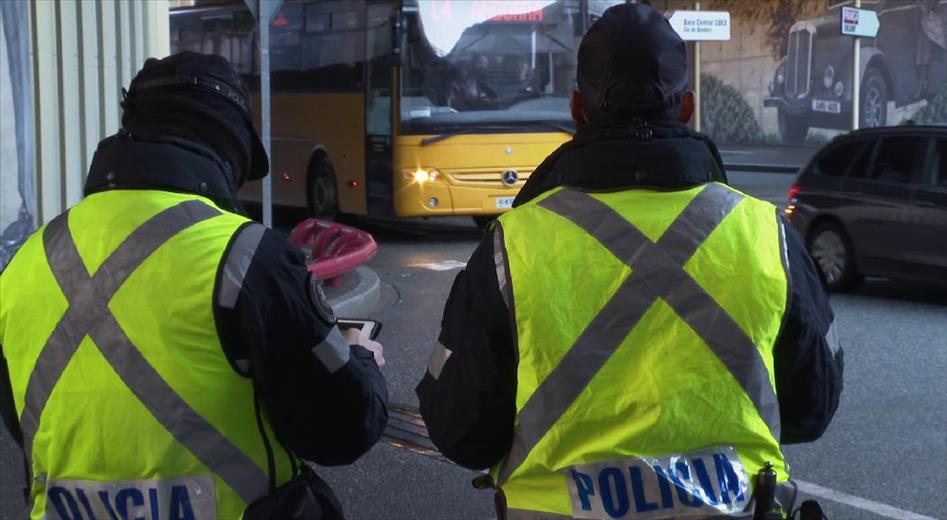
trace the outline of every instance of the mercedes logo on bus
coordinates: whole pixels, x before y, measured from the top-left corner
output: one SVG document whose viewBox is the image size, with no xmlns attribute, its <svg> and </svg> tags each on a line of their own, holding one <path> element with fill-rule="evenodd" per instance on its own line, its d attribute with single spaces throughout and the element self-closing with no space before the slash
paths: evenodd
<svg viewBox="0 0 947 520">
<path fill-rule="evenodd" d="M 519 180 L 518 173 L 514 170 L 510 169 L 503 172 L 502 177 L 502 181 L 505 185 L 509 186 L 513 186 Z"/>
</svg>

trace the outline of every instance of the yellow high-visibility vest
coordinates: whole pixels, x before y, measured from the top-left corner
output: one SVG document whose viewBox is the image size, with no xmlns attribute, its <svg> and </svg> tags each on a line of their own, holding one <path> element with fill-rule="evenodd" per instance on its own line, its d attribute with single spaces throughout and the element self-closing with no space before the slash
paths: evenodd
<svg viewBox="0 0 947 520">
<path fill-rule="evenodd" d="M 36 232 L 18 252 L 0 277 L 0 343 L 9 366 L 13 395 L 31 467 L 32 518 L 67 519 L 110 518 L 239 519 L 249 503 L 269 493 L 271 479 L 278 485 L 292 478 L 292 462 L 283 449 L 274 450 L 275 475 L 268 475 L 267 449 L 257 424 L 252 381 L 234 371 L 221 347 L 213 311 L 216 300 L 232 306 L 263 229 L 199 196 L 150 190 L 117 190 L 93 194 Z M 224 270 L 220 287 L 214 287 L 219 268 Z M 268 439 L 276 439 L 264 416 Z"/>
<path fill-rule="evenodd" d="M 516 418 L 512 450 L 490 473 L 505 498 L 508 518 L 664 518 L 697 514 L 738 515 L 751 501 L 753 477 L 768 460 L 773 463 L 780 481 L 788 481 L 788 468 L 779 446 L 779 411 L 773 371 L 773 350 L 787 306 L 789 292 L 783 228 L 775 207 L 720 184 L 713 183 L 675 192 L 635 189 L 606 193 L 589 193 L 569 188 L 557 188 L 500 217 L 495 242 L 498 282 L 515 321 L 517 348 Z"/>
</svg>

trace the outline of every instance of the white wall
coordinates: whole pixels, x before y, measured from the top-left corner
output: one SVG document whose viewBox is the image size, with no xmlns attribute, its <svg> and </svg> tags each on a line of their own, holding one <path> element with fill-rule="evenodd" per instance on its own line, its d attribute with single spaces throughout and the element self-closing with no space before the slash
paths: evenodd
<svg viewBox="0 0 947 520">
<path fill-rule="evenodd" d="M 29 4 L 25 2 L 0 1 L 0 272 L 4 269 L 8 261 L 33 230 L 36 224 L 35 191 L 34 186 L 32 114 L 29 49 L 30 45 Z"/>
<path fill-rule="evenodd" d="M 103 138 L 116 132 L 119 127 L 121 88 L 126 87 L 147 57 L 164 57 L 169 53 L 168 0 L 32 0 L 30 21 L 32 32 L 31 50 L 36 158 L 36 178 L 38 218 L 40 222 L 47 222 L 81 199 L 84 180 L 97 144 Z"/>
<path fill-rule="evenodd" d="M 15 129 L 16 119 L 14 109 L 14 103 L 5 32 L 2 22 L 0 25 L 0 168 L 2 168 L 2 178 L 0 178 L 0 233 L 17 220 L 22 200 L 19 193 L 17 175 L 19 165 L 17 153 L 17 145 Z"/>
</svg>

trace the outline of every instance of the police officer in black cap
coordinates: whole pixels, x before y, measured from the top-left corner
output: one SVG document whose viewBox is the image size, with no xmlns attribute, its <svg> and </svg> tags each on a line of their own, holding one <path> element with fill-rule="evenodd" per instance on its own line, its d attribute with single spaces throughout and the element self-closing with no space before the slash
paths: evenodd
<svg viewBox="0 0 947 520">
<path fill-rule="evenodd" d="M 0 324 L 0 380 L 3 420 L 25 451 L 30 478 L 27 491 L 35 518 L 240 518 L 339 518 L 342 510 L 330 491 L 304 461 L 327 465 L 351 464 L 379 440 L 387 421 L 387 390 L 381 371 L 383 346 L 357 333 L 342 333 L 318 283 L 307 270 L 302 255 L 280 235 L 235 213 L 239 187 L 268 173 L 268 159 L 252 124 L 249 91 L 224 58 L 187 52 L 160 59 L 148 59 L 125 93 L 121 131 L 99 143 L 85 185 L 85 199 L 33 235 L 3 272 L 4 296 Z"/>
<path fill-rule="evenodd" d="M 466 467 L 492 470 L 475 484 L 495 488 L 500 518 L 719 518 L 752 516 L 754 474 L 772 470 L 777 502 L 788 513 L 795 495 L 780 445 L 819 439 L 835 413 L 842 387 L 843 360 L 826 295 L 802 241 L 774 207 L 730 188 L 714 143 L 686 126 L 694 111 L 694 93 L 688 90 L 685 45 L 662 15 L 649 5 L 629 4 L 610 7 L 581 40 L 576 88 L 570 101 L 577 134 L 544 161 L 520 192 L 513 209 L 496 221 L 455 281 L 444 312 L 442 330 L 416 394 L 433 443 L 449 458 Z"/>
</svg>

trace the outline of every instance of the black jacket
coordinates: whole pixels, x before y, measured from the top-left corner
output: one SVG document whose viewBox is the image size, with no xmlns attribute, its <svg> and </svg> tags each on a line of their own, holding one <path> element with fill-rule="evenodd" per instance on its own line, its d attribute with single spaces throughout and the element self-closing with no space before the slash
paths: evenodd
<svg viewBox="0 0 947 520">
<path fill-rule="evenodd" d="M 257 386 L 277 439 L 269 439 L 273 449 L 289 449 L 298 457 L 324 465 L 350 464 L 378 441 L 387 423 L 387 388 L 371 353 L 361 346 L 351 346 L 349 361 L 331 373 L 312 351 L 336 327 L 333 315 L 324 303 L 324 295 L 305 267 L 303 255 L 278 232 L 266 229 L 252 258 L 234 307 L 214 303 L 216 325 L 223 349 L 234 370 L 246 377 L 256 376 Z M 205 194 L 224 208 L 236 205 L 222 164 L 212 152 L 198 145 L 171 138 L 141 140 L 119 135 L 102 142 L 94 158 L 86 184 L 86 195 L 110 189 L 150 189 Z M 0 349 L 0 413 L 13 438 L 22 446 L 22 438 L 10 390 L 7 366 Z M 218 270 L 218 288 L 223 271 Z"/>
<path fill-rule="evenodd" d="M 494 233 L 501 231 L 497 228 L 486 236 L 456 279 L 445 308 L 439 340 L 451 353 L 436 380 L 428 370 L 417 388 L 422 413 L 433 442 L 449 458 L 466 467 L 478 469 L 493 466 L 510 450 L 515 418 L 516 352 L 514 325 L 498 285 L 494 256 Z M 684 189 L 713 181 L 727 181 L 716 147 L 706 138 L 674 123 L 660 123 L 629 129 L 598 130 L 585 128 L 553 154 L 535 171 L 513 205 L 517 206 L 554 187 L 563 185 L 588 190 L 618 190 L 639 187 L 666 190 Z M 830 329 L 833 317 L 824 288 L 798 234 L 786 224 L 790 290 L 788 310 L 774 350 L 775 377 L 782 424 L 781 443 L 809 442 L 820 437 L 835 413 L 842 388 L 843 355 Z"/>
</svg>

